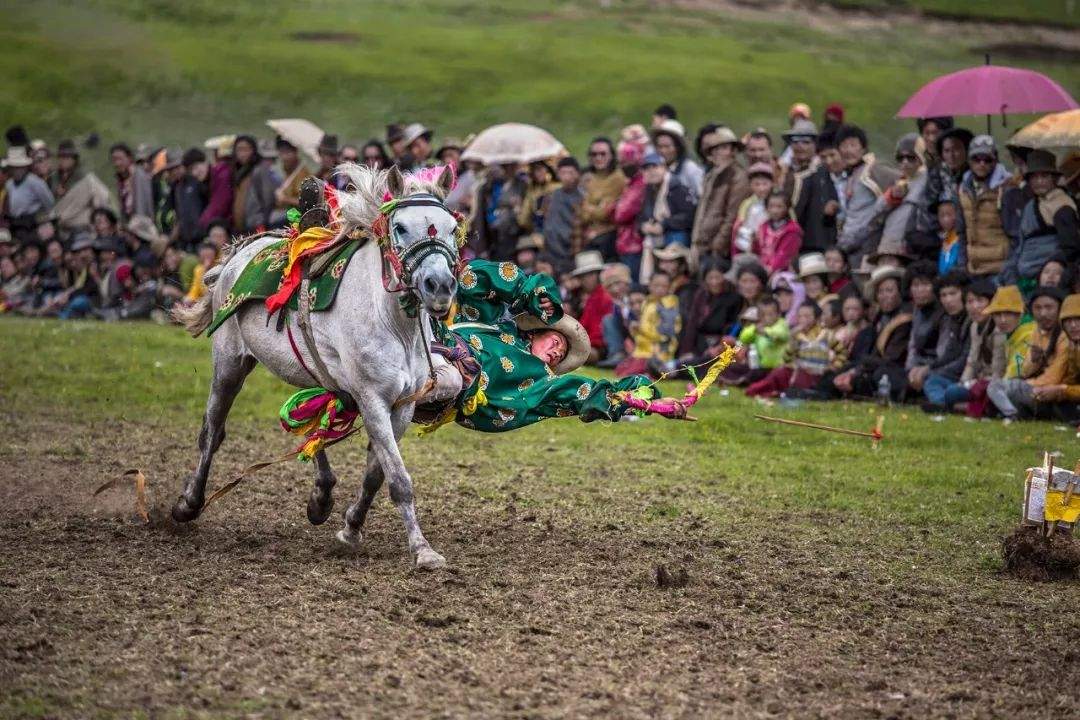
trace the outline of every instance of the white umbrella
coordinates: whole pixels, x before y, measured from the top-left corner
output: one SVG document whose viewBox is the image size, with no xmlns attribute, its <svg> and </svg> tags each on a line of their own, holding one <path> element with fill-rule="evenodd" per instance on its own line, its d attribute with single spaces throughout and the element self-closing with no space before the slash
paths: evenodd
<svg viewBox="0 0 1080 720">
<path fill-rule="evenodd" d="M 522 163 L 554 157 L 566 153 L 566 148 L 557 139 L 544 129 L 532 125 L 517 123 L 506 123 L 486 128 L 468 146 L 462 155 L 462 160 L 474 160 L 487 164 Z"/>
<path fill-rule="evenodd" d="M 290 119 L 275 119 L 269 120 L 265 123 L 285 140 L 305 153 L 315 161 L 319 163 L 319 157 L 317 149 L 324 135 L 324 131 L 312 122 L 301 118 L 294 118 Z"/>
</svg>

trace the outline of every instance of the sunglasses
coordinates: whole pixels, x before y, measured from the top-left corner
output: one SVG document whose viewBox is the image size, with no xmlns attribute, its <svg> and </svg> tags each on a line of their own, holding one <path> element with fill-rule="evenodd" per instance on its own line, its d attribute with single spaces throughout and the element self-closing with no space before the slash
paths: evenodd
<svg viewBox="0 0 1080 720">
<path fill-rule="evenodd" d="M 589 157 L 603 157 L 608 156 L 611 154 L 607 151 L 591 151 L 588 153 Z"/>
<path fill-rule="evenodd" d="M 899 154 L 895 157 L 897 162 L 915 162 L 919 161 L 918 155 L 910 154 Z"/>
<path fill-rule="evenodd" d="M 981 155 L 976 156 L 972 156 L 969 161 L 973 164 L 991 164 L 995 162 L 994 158 L 989 156 Z"/>
</svg>

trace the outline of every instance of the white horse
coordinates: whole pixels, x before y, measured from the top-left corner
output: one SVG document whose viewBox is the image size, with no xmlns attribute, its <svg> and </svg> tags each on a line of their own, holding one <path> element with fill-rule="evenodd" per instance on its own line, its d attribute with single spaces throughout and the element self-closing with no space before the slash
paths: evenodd
<svg viewBox="0 0 1080 720">
<path fill-rule="evenodd" d="M 385 477 L 391 498 L 401 513 L 416 566 L 428 569 L 443 567 L 447 561 L 430 547 L 417 520 L 411 480 L 396 444 L 410 424 L 414 403 L 396 404 L 422 389 L 429 375 L 428 316 L 443 318 L 449 311 L 457 288 L 453 266 L 458 258 L 455 234 L 457 219 L 440 203 L 454 182 L 452 170 L 404 177 L 397 170 L 377 171 L 351 164 L 339 167 L 356 190 L 339 193 L 341 232 L 370 228 L 378 217 L 385 192 L 404 202 L 388 216 L 391 244 L 403 262 L 402 280 L 421 307 L 418 317 L 408 317 L 397 295 L 384 289 L 382 250 L 372 239 L 354 254 L 343 275 L 333 307 L 309 316 L 317 352 L 333 382 L 356 401 L 369 437 L 368 454 L 362 488 L 347 512 L 337 538 L 352 547 L 359 545 L 365 516 Z M 277 331 L 262 302 L 249 302 L 218 328 L 212 336 L 213 376 L 199 441 L 201 459 L 195 472 L 187 479 L 171 513 L 176 521 L 189 522 L 201 514 L 212 457 L 222 443 L 226 417 L 249 372 L 260 362 L 282 380 L 303 389 L 323 384 L 311 372 L 322 374 L 302 340 L 296 312 L 286 319 L 295 340 L 295 350 L 285 330 Z M 240 246 L 206 275 L 210 291 L 197 305 L 176 314 L 193 335 L 204 331 L 252 256 L 280 238 L 263 236 Z M 336 480 L 323 451 L 314 457 L 318 475 L 308 501 L 308 518 L 314 524 L 325 522 L 333 506 L 332 489 Z"/>
</svg>

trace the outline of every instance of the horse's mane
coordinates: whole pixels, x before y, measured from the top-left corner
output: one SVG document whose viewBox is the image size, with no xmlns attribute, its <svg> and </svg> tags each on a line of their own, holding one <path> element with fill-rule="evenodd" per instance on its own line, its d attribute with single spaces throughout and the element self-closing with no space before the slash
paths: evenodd
<svg viewBox="0 0 1080 720">
<path fill-rule="evenodd" d="M 379 216 L 379 207 L 390 198 L 388 179 L 390 170 L 377 170 L 353 163 L 343 163 L 336 168 L 336 173 L 347 178 L 350 189 L 339 192 L 338 197 L 341 218 L 348 226 L 369 228 Z M 419 193 L 427 193 L 444 200 L 445 193 L 438 180 L 445 166 L 438 165 L 412 173 L 405 174 L 403 196 Z"/>
</svg>

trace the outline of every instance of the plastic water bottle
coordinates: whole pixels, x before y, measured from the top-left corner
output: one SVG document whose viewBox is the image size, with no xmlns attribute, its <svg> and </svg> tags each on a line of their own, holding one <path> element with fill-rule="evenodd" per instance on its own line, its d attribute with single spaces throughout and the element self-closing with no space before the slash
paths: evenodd
<svg viewBox="0 0 1080 720">
<path fill-rule="evenodd" d="M 891 398 L 891 391 L 892 387 L 890 378 L 888 374 L 883 374 L 878 383 L 876 396 L 878 404 L 883 405 L 889 405 Z"/>
<path fill-rule="evenodd" d="M 750 368 L 755 369 L 759 368 L 760 364 L 759 354 L 755 346 L 751 345 L 748 351 L 747 360 Z"/>
</svg>

